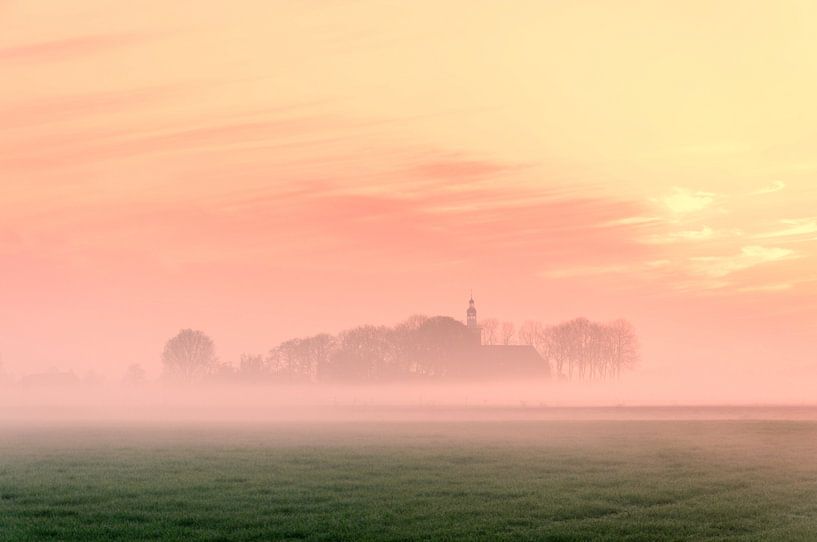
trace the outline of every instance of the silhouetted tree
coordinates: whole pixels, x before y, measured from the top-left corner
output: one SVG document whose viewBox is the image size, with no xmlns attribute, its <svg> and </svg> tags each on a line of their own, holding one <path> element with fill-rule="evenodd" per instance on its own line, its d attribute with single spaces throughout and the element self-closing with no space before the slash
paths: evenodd
<svg viewBox="0 0 817 542">
<path fill-rule="evenodd" d="M 253 381 L 259 381 L 269 376 L 269 368 L 262 355 L 253 355 L 244 353 L 240 355 L 238 371 L 242 379 Z"/>
<path fill-rule="evenodd" d="M 465 325 L 453 318 L 442 316 L 436 316 L 425 320 L 421 325 L 405 338 L 407 342 L 402 349 L 409 353 L 411 372 L 417 375 L 430 376 L 441 376 L 455 374 L 462 371 L 462 364 L 467 362 L 465 355 L 473 340 L 471 333 Z"/>
<path fill-rule="evenodd" d="M 332 377 L 343 380 L 381 380 L 389 378 L 395 374 L 398 360 L 397 349 L 392 338 L 392 330 L 385 326 L 377 326 L 365 325 L 341 332 L 338 342 L 338 347 L 333 353 L 330 372 Z"/>
<path fill-rule="evenodd" d="M 536 346 L 542 331 L 540 323 L 532 320 L 527 320 L 520 327 L 518 333 L 518 337 L 520 344 L 532 346 Z"/>
<path fill-rule="evenodd" d="M 480 324 L 482 344 L 489 345 L 494 345 L 498 343 L 499 328 L 500 324 L 496 319 L 483 319 Z"/>
<path fill-rule="evenodd" d="M 575 378 L 591 380 L 618 377 L 622 368 L 634 366 L 638 358 L 638 345 L 635 332 L 631 324 L 623 319 L 606 325 L 592 322 L 585 318 L 576 319 L 553 326 L 544 329 L 542 346 L 540 352 L 555 365 L 557 376 L 561 378 Z"/>
<path fill-rule="evenodd" d="M 146 380 L 146 373 L 144 369 L 138 363 L 129 365 L 123 378 L 123 383 L 136 386 L 144 384 Z"/>
<path fill-rule="evenodd" d="M 511 322 L 503 322 L 501 328 L 501 340 L 503 345 L 512 345 L 515 332 L 515 325 Z"/>
<path fill-rule="evenodd" d="M 606 326 L 610 355 L 609 376 L 619 377 L 622 369 L 634 367 L 639 359 L 639 346 L 637 336 L 631 323 L 623 319 L 619 319 L 612 322 Z"/>
<path fill-rule="evenodd" d="M 571 348 L 571 336 L 569 326 L 566 322 L 545 328 L 544 335 L 545 350 L 547 354 L 547 359 L 555 364 L 557 378 L 565 378 L 569 376 L 565 373 L 565 368 L 569 361 Z"/>
<path fill-rule="evenodd" d="M 211 368 L 208 374 L 212 379 L 222 381 L 237 380 L 240 372 L 229 362 L 220 362 L 216 361 Z"/>
<path fill-rule="evenodd" d="M 290 380 L 298 380 L 302 379 L 301 370 L 301 339 L 291 339 L 281 343 L 270 351 L 267 360 L 269 366 L 272 373 L 276 375 L 279 379 Z"/>
<path fill-rule="evenodd" d="M 183 329 L 166 343 L 161 357 L 164 367 L 165 374 L 169 377 L 183 381 L 191 381 L 209 373 L 217 363 L 214 344 L 211 338 L 201 331 L 190 329 Z"/>
<path fill-rule="evenodd" d="M 259 381 L 270 379 L 305 382 L 336 380 L 355 381 L 384 381 L 404 379 L 451 377 L 470 374 L 476 357 L 473 333 L 463 323 L 450 317 L 415 315 L 393 327 L 368 325 L 345 330 L 336 337 L 326 334 L 287 340 L 270 350 L 266 359 L 259 355 L 242 355 L 237 369 L 228 364 L 219 365 L 215 360 L 211 341 L 201 332 L 185 330 L 169 341 L 163 356 L 166 371 L 187 379 L 209 372 L 214 378 Z M 559 377 L 592 380 L 618 377 L 623 369 L 634 366 L 638 358 L 638 344 L 633 326 L 622 319 L 602 325 L 582 317 L 547 327 L 536 321 L 525 321 L 515 336 L 513 323 L 489 319 L 482 321 L 483 345 L 510 345 L 515 343 L 535 347 L 547 365 L 546 373 Z"/>
<path fill-rule="evenodd" d="M 271 350 L 265 363 L 271 373 L 277 377 L 285 380 L 316 381 L 330 376 L 332 372 L 332 355 L 338 346 L 335 338 L 328 334 L 321 334 L 310 337 L 287 340 Z"/>
<path fill-rule="evenodd" d="M 337 346 L 336 339 L 330 335 L 325 333 L 312 336 L 302 340 L 300 352 L 303 357 L 300 367 L 308 379 L 312 381 L 316 381 L 321 379 L 331 373 L 331 357 Z"/>
<path fill-rule="evenodd" d="M 405 320 L 396 325 L 394 329 L 397 332 L 410 332 L 415 330 L 422 326 L 426 322 L 428 321 L 429 317 L 425 315 L 421 314 L 416 314 L 409 317 Z"/>
</svg>

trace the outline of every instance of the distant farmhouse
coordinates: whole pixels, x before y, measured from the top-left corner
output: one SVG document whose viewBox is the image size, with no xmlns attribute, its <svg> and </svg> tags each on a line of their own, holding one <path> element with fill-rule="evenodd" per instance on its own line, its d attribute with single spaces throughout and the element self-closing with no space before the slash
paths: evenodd
<svg viewBox="0 0 817 542">
<path fill-rule="evenodd" d="M 462 376 L 477 378 L 518 378 L 535 376 L 540 377 L 550 376 L 549 364 L 532 345 L 482 345 L 482 331 L 477 319 L 477 311 L 474 298 L 471 296 L 466 314 L 466 326 L 472 339 L 471 347 L 467 351 L 468 362 L 462 365 L 468 373 Z"/>
</svg>

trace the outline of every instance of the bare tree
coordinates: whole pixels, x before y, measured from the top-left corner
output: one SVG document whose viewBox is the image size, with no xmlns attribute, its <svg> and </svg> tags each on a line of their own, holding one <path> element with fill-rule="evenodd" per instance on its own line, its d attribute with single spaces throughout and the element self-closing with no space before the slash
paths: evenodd
<svg viewBox="0 0 817 542">
<path fill-rule="evenodd" d="M 498 333 L 500 324 L 498 320 L 489 318 L 482 320 L 480 325 L 481 331 L 481 336 L 482 344 L 489 345 L 494 345 L 498 343 Z"/>
<path fill-rule="evenodd" d="M 429 320 L 428 316 L 421 314 L 412 315 L 402 322 L 396 325 L 394 329 L 399 332 L 402 331 L 412 331 L 420 328 L 424 324 Z"/>
<path fill-rule="evenodd" d="M 207 374 L 217 363 L 214 344 L 211 338 L 201 331 L 190 329 L 183 329 L 166 343 L 161 357 L 166 375 L 173 378 L 188 382 Z"/>
<path fill-rule="evenodd" d="M 264 377 L 268 372 L 268 368 L 262 355 L 254 355 L 245 353 L 240 356 L 238 371 L 242 378 L 253 380 L 258 380 Z"/>
<path fill-rule="evenodd" d="M 569 376 L 565 370 L 569 363 L 571 352 L 571 331 L 568 323 L 564 323 L 546 328 L 543 333 L 545 346 L 544 349 L 547 353 L 547 358 L 553 361 L 556 371 L 557 378 L 568 378 Z"/>
<path fill-rule="evenodd" d="M 239 370 L 236 369 L 231 362 L 222 362 L 216 361 L 210 369 L 208 375 L 218 381 L 224 381 L 235 380 L 239 375 Z"/>
<path fill-rule="evenodd" d="M 301 346 L 301 339 L 295 338 L 283 342 L 270 351 L 266 362 L 272 372 L 277 378 L 291 380 L 297 380 L 301 378 L 302 363 Z"/>
<path fill-rule="evenodd" d="M 523 323 L 518 332 L 518 337 L 520 344 L 532 346 L 536 346 L 539 341 L 539 336 L 541 333 L 541 326 L 538 321 L 528 320 Z"/>
<path fill-rule="evenodd" d="M 328 377 L 331 372 L 332 356 L 337 348 L 337 340 L 329 334 L 319 334 L 310 337 L 287 340 L 271 350 L 265 364 L 273 375 L 281 379 L 315 381 Z"/>
<path fill-rule="evenodd" d="M 610 355 L 610 376 L 620 377 L 620 373 L 623 368 L 632 368 L 639 360 L 640 354 L 638 340 L 634 328 L 630 322 L 622 319 L 618 319 L 605 326 L 609 343 Z"/>
<path fill-rule="evenodd" d="M 331 356 L 336 347 L 336 341 L 334 337 L 328 334 L 324 333 L 305 338 L 301 344 L 302 354 L 305 358 L 302 366 L 306 376 L 311 381 L 317 381 L 328 372 L 331 361 Z"/>
<path fill-rule="evenodd" d="M 460 322 L 452 318 L 443 316 L 430 317 L 420 326 L 409 335 L 401 337 L 402 342 L 399 346 L 399 352 L 409 354 L 408 365 L 409 369 L 414 375 L 431 376 L 450 376 L 455 375 L 462 371 L 467 361 L 464 353 L 470 349 L 473 344 L 472 332 Z"/>
<path fill-rule="evenodd" d="M 128 385 L 138 386 L 143 384 L 146 380 L 146 373 L 139 363 L 129 365 L 123 378 L 123 382 Z"/>
<path fill-rule="evenodd" d="M 166 372 L 188 380 L 205 373 L 218 378 L 262 379 L 268 377 L 305 382 L 328 380 L 369 381 L 392 381 L 402 379 L 450 378 L 469 374 L 480 352 L 474 349 L 473 330 L 451 317 L 415 315 L 393 327 L 379 326 L 361 326 L 341 332 L 338 336 L 325 334 L 287 340 L 272 349 L 266 358 L 256 355 L 242 355 L 238 369 L 217 363 L 213 354 L 212 341 L 201 332 L 185 329 L 167 343 L 163 357 Z M 622 319 L 604 325 L 582 317 L 551 326 L 530 320 L 523 323 L 517 334 L 513 323 L 487 319 L 482 322 L 482 343 L 488 345 L 505 345 L 520 344 L 534 347 L 547 364 L 547 374 L 562 378 L 590 380 L 616 378 L 622 370 L 633 366 L 638 361 L 638 344 L 632 325 Z"/>
<path fill-rule="evenodd" d="M 515 327 L 513 323 L 507 321 L 502 323 L 501 330 L 501 340 L 503 345 L 509 345 L 513 343 L 513 339 L 515 334 Z"/>
<path fill-rule="evenodd" d="M 398 351 L 393 339 L 393 330 L 385 326 L 377 326 L 367 325 L 350 329 L 341 333 L 338 340 L 338 348 L 333 352 L 331 372 L 333 377 L 343 380 L 383 380 L 393 376 L 398 365 Z"/>
<path fill-rule="evenodd" d="M 600 324 L 583 318 L 576 319 L 544 329 L 542 346 L 540 350 L 544 357 L 554 363 L 557 376 L 561 378 L 575 378 L 588 380 L 613 378 L 619 376 L 622 369 L 632 367 L 638 360 L 638 344 L 635 332 L 631 324 L 624 320 L 617 320 L 609 324 Z M 525 338 L 529 335 L 526 331 Z"/>
</svg>

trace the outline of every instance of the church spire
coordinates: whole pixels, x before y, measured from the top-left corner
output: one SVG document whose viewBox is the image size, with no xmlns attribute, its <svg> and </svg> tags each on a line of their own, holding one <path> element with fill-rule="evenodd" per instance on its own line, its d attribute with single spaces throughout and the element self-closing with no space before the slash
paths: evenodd
<svg viewBox="0 0 817 542">
<path fill-rule="evenodd" d="M 481 343 L 481 330 L 477 321 L 477 311 L 475 305 L 475 301 L 473 297 L 473 292 L 471 292 L 468 308 L 466 312 L 466 322 L 467 328 L 471 335 L 474 345 L 478 347 Z"/>
<path fill-rule="evenodd" d="M 466 322 L 468 328 L 475 329 L 477 328 L 477 311 L 475 307 L 475 301 L 473 297 L 473 291 L 471 294 L 469 301 L 469 306 L 466 313 L 467 317 Z"/>
</svg>

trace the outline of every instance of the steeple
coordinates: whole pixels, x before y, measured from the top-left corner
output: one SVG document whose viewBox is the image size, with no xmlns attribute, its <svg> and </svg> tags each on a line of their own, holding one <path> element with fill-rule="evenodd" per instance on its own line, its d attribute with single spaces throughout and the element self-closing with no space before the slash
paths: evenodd
<svg viewBox="0 0 817 542">
<path fill-rule="evenodd" d="M 475 307 L 475 301 L 472 293 L 469 302 L 469 306 L 466 313 L 467 317 L 466 321 L 468 329 L 478 329 L 477 320 L 477 311 Z"/>
<path fill-rule="evenodd" d="M 471 340 L 473 345 L 477 347 L 481 345 L 481 330 L 477 322 L 477 311 L 475 305 L 475 301 L 473 297 L 473 292 L 471 295 L 468 308 L 466 312 L 466 324 L 472 338 Z"/>
</svg>

